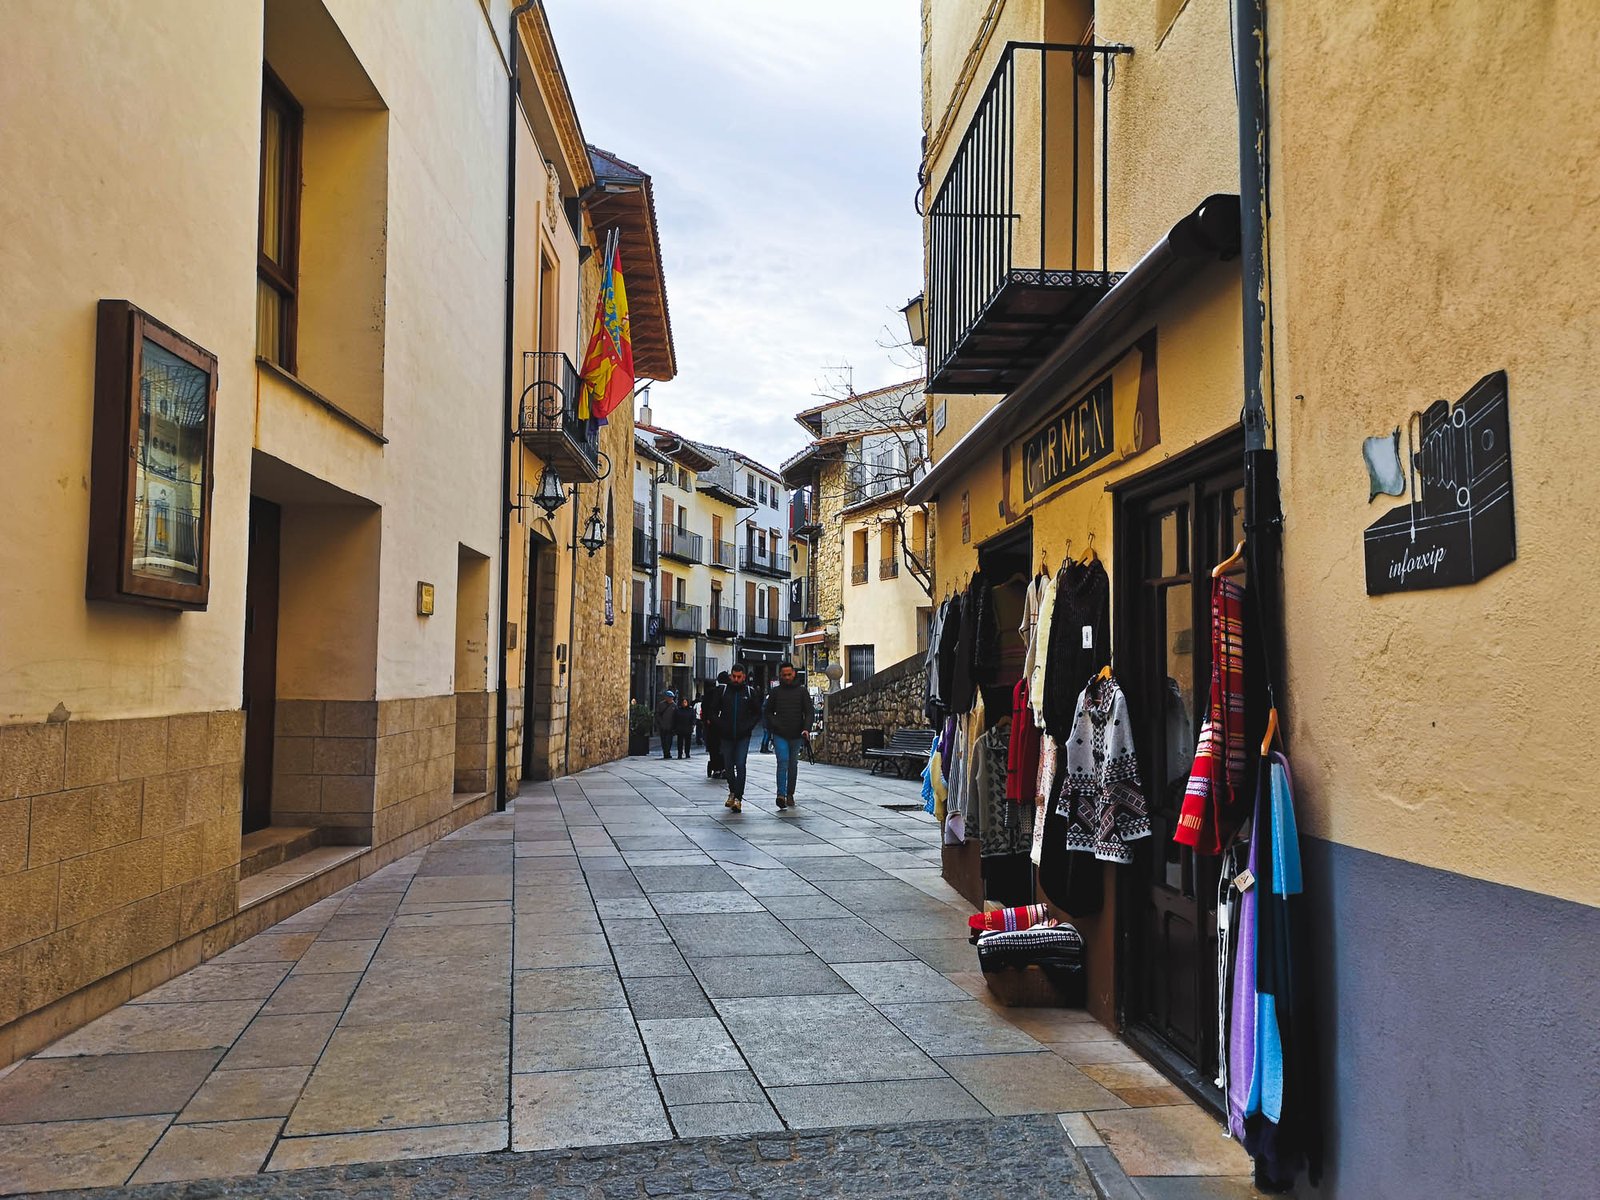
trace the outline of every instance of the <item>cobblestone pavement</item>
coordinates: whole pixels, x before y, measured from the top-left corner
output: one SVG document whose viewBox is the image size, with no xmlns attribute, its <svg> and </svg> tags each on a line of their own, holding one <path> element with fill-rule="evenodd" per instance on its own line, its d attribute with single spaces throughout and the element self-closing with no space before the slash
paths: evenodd
<svg viewBox="0 0 1600 1200">
<path fill-rule="evenodd" d="M 966 1179 L 965 1195 L 1065 1195 L 1078 1169 L 1128 1164 L 1143 1197 L 1240 1196 L 1244 1159 L 1181 1094 L 1082 1011 L 1005 1009 L 991 1002 L 966 937 L 967 904 L 939 878 L 937 829 L 917 804 L 917 785 L 827 766 L 803 766 L 797 808 L 781 813 L 758 798 L 774 759 L 756 754 L 744 813 L 727 811 L 722 787 L 704 778 L 704 760 L 631 759 L 523 790 L 509 812 L 488 817 L 283 922 L 0 1073 L 0 1195 L 100 1186 L 174 1185 L 145 1195 L 466 1195 L 477 1172 L 516 1173 L 504 1186 L 551 1197 L 673 1195 L 685 1172 L 733 1195 L 940 1195 Z M 1008 1170 L 1008 1146 L 1047 1171 L 1044 1191 L 986 1189 L 977 1182 Z M 859 1166 L 874 1153 L 903 1166 L 923 1191 L 897 1190 L 888 1169 Z M 1207 1175 L 1202 1192 L 1162 1190 L 1167 1177 Z M 801 1132 L 871 1125 L 894 1131 L 804 1138 Z M 507 1154 L 627 1146 L 598 1155 L 514 1157 Z M 367 1175 L 346 1164 L 425 1160 Z M 795 1153 L 763 1159 L 759 1147 L 783 1144 Z"/>
<path fill-rule="evenodd" d="M 85 1200 L 155 1200 L 159 1198 L 305 1198 L 309 1200 L 387 1200 L 518 1197 L 527 1200 L 595 1200 L 753 1197 L 762 1200 L 815 1200 L 822 1197 L 974 1200 L 979 1197 L 1087 1200 L 1095 1194 L 1053 1117 L 1023 1117 L 940 1124 L 928 1123 L 804 1134 L 780 1133 L 523 1154 L 486 1154 L 285 1172 L 190 1185 L 160 1185 L 70 1193 Z"/>
</svg>

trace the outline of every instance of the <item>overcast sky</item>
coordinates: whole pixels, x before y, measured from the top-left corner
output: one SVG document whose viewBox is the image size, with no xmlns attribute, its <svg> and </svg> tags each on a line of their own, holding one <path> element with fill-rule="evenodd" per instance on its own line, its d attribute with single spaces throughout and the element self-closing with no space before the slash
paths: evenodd
<svg viewBox="0 0 1600 1200">
<path fill-rule="evenodd" d="M 906 337 L 899 308 L 921 289 L 919 220 L 913 208 L 920 135 L 919 10 L 917 0 L 811 0 L 803 5 L 727 0 L 545 0 L 586 138 L 652 174 L 678 369 L 677 379 L 651 391 L 656 421 L 693 437 L 735 447 L 774 467 L 805 443 L 792 414 L 819 402 L 812 393 L 845 376 L 834 368 L 849 362 L 857 392 L 918 375 L 903 351 L 885 351 L 878 342 Z"/>
</svg>

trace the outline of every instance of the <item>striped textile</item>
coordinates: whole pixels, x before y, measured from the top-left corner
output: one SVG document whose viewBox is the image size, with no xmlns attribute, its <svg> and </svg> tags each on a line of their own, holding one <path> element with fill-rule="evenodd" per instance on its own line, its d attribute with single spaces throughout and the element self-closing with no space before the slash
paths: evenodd
<svg viewBox="0 0 1600 1200">
<path fill-rule="evenodd" d="M 1021 931 L 1044 922 L 1048 915 L 1047 906 L 1041 903 L 1026 906 L 1005 908 L 968 915 L 969 928 L 975 931 Z"/>
<path fill-rule="evenodd" d="M 1233 824 L 1243 783 L 1245 756 L 1244 721 L 1243 587 L 1231 578 L 1214 579 L 1212 595 L 1212 673 L 1209 706 L 1201 731 L 1174 840 L 1206 854 L 1222 854 L 1226 826 Z"/>
<path fill-rule="evenodd" d="M 990 932 L 980 935 L 978 945 L 983 948 L 1006 947 L 1010 948 L 1040 946 L 1081 947 L 1083 939 L 1075 927 L 1069 924 L 1055 924 L 1014 931 Z"/>
</svg>

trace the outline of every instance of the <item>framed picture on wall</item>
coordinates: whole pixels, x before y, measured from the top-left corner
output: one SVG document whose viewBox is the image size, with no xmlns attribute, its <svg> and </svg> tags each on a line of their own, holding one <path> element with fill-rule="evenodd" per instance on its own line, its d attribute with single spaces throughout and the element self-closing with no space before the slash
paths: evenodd
<svg viewBox="0 0 1600 1200">
<path fill-rule="evenodd" d="M 125 300 L 101 300 L 98 309 L 87 582 L 88 599 L 180 609 L 204 609 L 208 603 L 217 357 Z"/>
</svg>

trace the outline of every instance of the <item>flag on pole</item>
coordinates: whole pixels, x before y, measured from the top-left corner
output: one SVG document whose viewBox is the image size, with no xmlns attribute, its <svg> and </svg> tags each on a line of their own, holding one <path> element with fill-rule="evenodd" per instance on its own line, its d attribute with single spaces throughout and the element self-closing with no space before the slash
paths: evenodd
<svg viewBox="0 0 1600 1200">
<path fill-rule="evenodd" d="M 578 415 L 583 420 L 604 421 L 633 391 L 635 380 L 627 301 L 620 258 L 619 236 L 614 232 L 608 239 L 593 329 L 582 366 L 582 391 Z"/>
</svg>

